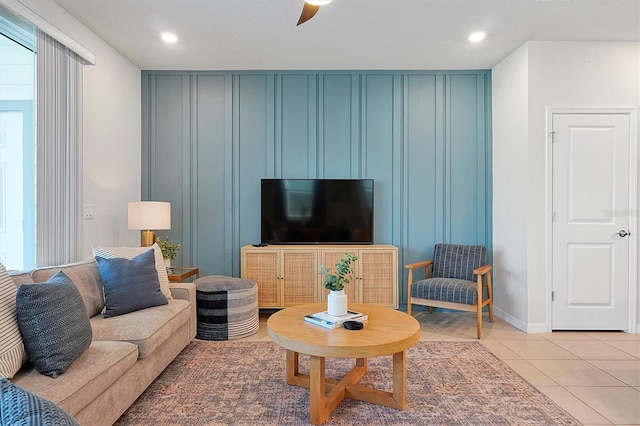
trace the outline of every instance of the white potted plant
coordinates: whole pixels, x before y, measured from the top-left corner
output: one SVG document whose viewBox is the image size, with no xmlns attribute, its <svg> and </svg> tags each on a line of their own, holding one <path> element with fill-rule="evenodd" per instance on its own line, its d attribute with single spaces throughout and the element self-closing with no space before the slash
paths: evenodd
<svg viewBox="0 0 640 426">
<path fill-rule="evenodd" d="M 157 236 L 155 243 L 156 242 L 160 248 L 165 262 L 165 266 L 170 269 L 171 265 L 171 261 L 175 259 L 179 250 L 181 249 L 181 245 L 178 243 L 170 243 L 168 236 L 163 240 Z"/>
<path fill-rule="evenodd" d="M 320 266 L 319 273 L 325 275 L 325 279 L 323 283 L 324 287 L 330 290 L 327 300 L 327 308 L 329 315 L 342 316 L 347 314 L 347 297 L 344 293 L 344 285 L 350 283 L 352 276 L 351 263 L 359 259 L 349 253 L 345 253 L 344 257 L 335 266 L 336 274 L 330 274 L 330 270 L 323 265 Z"/>
</svg>

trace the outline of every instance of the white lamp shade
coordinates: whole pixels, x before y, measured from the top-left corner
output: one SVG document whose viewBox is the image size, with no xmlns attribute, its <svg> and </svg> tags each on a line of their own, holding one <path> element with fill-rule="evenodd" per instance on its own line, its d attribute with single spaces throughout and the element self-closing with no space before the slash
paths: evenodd
<svg viewBox="0 0 640 426">
<path fill-rule="evenodd" d="M 328 4 L 333 0 L 305 0 L 306 3 L 316 6 L 323 6 Z"/>
<path fill-rule="evenodd" d="M 168 202 L 144 201 L 137 202 L 128 202 L 128 229 L 141 230 L 158 230 L 171 229 L 171 204 Z"/>
</svg>

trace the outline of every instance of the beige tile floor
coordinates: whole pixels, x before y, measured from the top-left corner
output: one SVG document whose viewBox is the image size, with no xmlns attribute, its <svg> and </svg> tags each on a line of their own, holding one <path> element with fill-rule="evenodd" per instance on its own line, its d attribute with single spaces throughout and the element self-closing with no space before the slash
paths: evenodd
<svg viewBox="0 0 640 426">
<path fill-rule="evenodd" d="M 585 425 L 640 425 L 640 335 L 618 332 L 555 332 L 547 334 L 526 334 L 498 318 L 490 324 L 485 314 L 481 343 L 533 385 Z M 475 314 L 460 312 L 432 313 L 420 312 L 414 315 L 422 325 L 421 341 L 467 341 L 476 340 Z M 266 331 L 267 314 L 261 314 L 260 329 L 257 334 L 242 340 L 269 340 Z"/>
</svg>

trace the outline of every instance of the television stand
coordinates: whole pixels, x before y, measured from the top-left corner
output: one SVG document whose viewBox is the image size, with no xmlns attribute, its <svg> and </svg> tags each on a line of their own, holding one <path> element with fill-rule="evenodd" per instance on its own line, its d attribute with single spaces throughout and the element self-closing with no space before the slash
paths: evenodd
<svg viewBox="0 0 640 426">
<path fill-rule="evenodd" d="M 325 277 L 318 272 L 320 265 L 333 268 L 347 252 L 359 258 L 352 266 L 354 273 L 351 283 L 344 286 L 349 302 L 358 303 L 370 303 L 393 308 L 398 308 L 398 248 L 392 245 L 368 244 L 366 245 L 270 245 L 263 247 L 248 245 L 241 247 L 241 277 L 253 280 L 258 284 L 258 308 L 283 308 L 300 304 L 325 302 L 328 291 L 321 285 Z"/>
</svg>

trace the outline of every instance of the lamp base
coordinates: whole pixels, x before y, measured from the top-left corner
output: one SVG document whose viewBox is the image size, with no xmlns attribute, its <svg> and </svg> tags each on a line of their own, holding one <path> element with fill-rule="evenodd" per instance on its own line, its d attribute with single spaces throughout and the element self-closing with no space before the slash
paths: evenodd
<svg viewBox="0 0 640 426">
<path fill-rule="evenodd" d="M 142 232 L 141 237 L 141 246 L 144 247 L 148 247 L 152 246 L 155 242 L 155 234 L 152 230 L 147 230 Z"/>
</svg>

